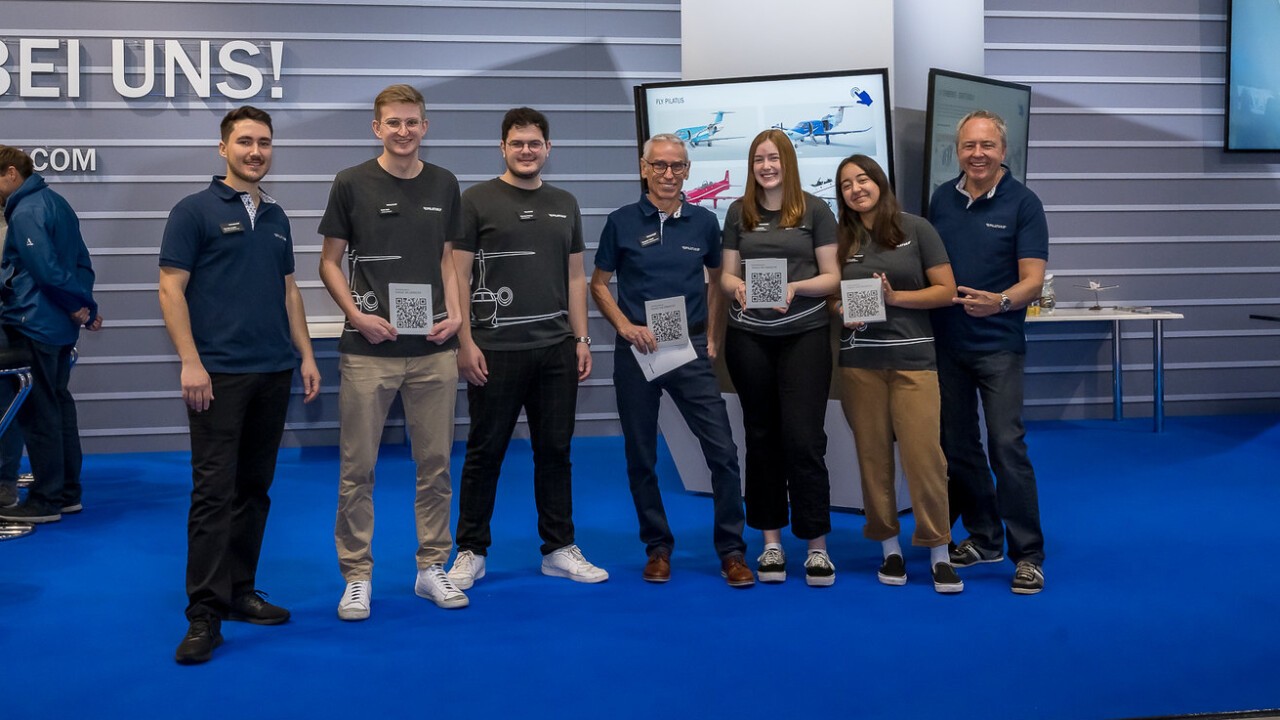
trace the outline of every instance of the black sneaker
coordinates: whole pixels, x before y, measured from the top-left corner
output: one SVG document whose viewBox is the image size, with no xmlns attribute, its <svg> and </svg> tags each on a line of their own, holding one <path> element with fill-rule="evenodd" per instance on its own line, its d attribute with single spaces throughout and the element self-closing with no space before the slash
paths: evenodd
<svg viewBox="0 0 1280 720">
<path fill-rule="evenodd" d="M 1011 587 L 1012 593 L 1026 595 L 1039 593 L 1044 588 L 1044 577 L 1041 567 L 1029 561 L 1018 561 L 1012 581 Z"/>
<path fill-rule="evenodd" d="M 287 622 L 290 618 L 290 613 L 287 609 L 271 604 L 265 600 L 266 594 L 261 591 L 255 590 L 240 596 L 232 601 L 231 609 L 228 615 L 229 620 L 241 621 L 261 625 L 275 625 Z"/>
<path fill-rule="evenodd" d="M 949 553 L 950 563 L 956 567 L 967 567 L 975 564 L 986 563 L 997 563 L 1003 561 L 1004 557 L 1001 551 L 988 552 L 980 550 L 972 539 L 966 539 Z"/>
<path fill-rule="evenodd" d="M 16 483 L 4 483 L 0 485 L 0 509 L 5 509 L 15 507 L 19 502 L 18 489 Z"/>
<path fill-rule="evenodd" d="M 964 584 L 952 565 L 942 562 L 940 562 L 934 565 L 932 572 L 935 591 L 939 593 L 958 593 L 964 590 Z"/>
<path fill-rule="evenodd" d="M 786 569 L 785 554 L 781 549 L 771 548 L 766 548 L 758 559 L 757 575 L 761 583 L 780 583 L 786 580 Z"/>
<path fill-rule="evenodd" d="M 835 581 L 835 569 L 826 551 L 822 550 L 809 551 L 805 564 L 806 582 L 809 586 L 824 587 L 833 585 Z"/>
<path fill-rule="evenodd" d="M 878 580 L 883 584 L 895 586 L 901 586 L 906 584 L 907 578 L 904 559 L 901 555 L 894 553 L 885 558 L 878 572 Z"/>
<path fill-rule="evenodd" d="M 215 617 L 200 617 L 191 621 L 187 632 L 179 645 L 175 654 L 176 662 L 186 665 L 204 663 L 211 659 L 214 649 L 221 645 L 223 640 L 220 630 L 220 620 Z"/>
<path fill-rule="evenodd" d="M 77 499 L 64 499 L 61 508 L 61 513 L 65 515 L 79 513 L 83 510 L 83 506 L 81 500 Z"/>
<path fill-rule="evenodd" d="M 56 522 L 61 521 L 61 513 L 57 510 L 34 505 L 29 502 L 25 502 L 10 508 L 0 511 L 0 520 L 38 524 Z"/>
</svg>

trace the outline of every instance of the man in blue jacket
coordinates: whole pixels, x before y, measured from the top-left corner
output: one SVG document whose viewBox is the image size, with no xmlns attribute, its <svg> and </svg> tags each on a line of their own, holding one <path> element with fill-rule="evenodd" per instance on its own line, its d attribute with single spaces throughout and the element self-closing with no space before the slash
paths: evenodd
<svg viewBox="0 0 1280 720">
<path fill-rule="evenodd" d="M 0 145 L 0 199 L 5 200 L 5 218 L 9 224 L 0 269 L 3 304 L 0 321 L 11 346 L 29 351 L 32 359 L 32 389 L 18 416 L 25 435 L 34 479 L 24 503 L 0 512 L 0 519 L 37 523 L 58 522 L 63 514 L 81 511 L 80 469 L 82 459 L 75 404 L 68 388 L 72 354 L 81 326 L 97 331 L 103 322 L 92 294 L 94 274 L 75 212 L 64 198 L 49 188 L 41 176 L 34 173 L 32 159 L 20 149 Z"/>
</svg>

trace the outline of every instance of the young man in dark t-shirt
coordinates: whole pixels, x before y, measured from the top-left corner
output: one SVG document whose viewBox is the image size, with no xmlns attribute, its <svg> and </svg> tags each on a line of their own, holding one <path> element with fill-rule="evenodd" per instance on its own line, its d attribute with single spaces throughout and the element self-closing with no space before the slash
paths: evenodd
<svg viewBox="0 0 1280 720">
<path fill-rule="evenodd" d="M 483 577 L 498 479 L 505 453 L 521 409 L 526 412 L 533 449 L 535 494 L 544 574 L 590 583 L 606 581 L 608 573 L 587 561 L 575 543 L 572 516 L 570 445 L 575 422 L 577 387 L 591 372 L 580 210 L 573 195 L 544 183 L 540 174 L 551 149 L 546 116 L 528 107 L 509 110 L 503 120 L 501 149 L 507 169 L 500 177 L 472 187 L 463 194 L 464 234 L 453 252 L 460 281 L 471 290 L 463 300 L 471 321 L 460 330 L 459 371 L 468 383 L 470 429 L 461 483 L 457 540 L 459 551 L 448 576 L 464 590 Z"/>
<path fill-rule="evenodd" d="M 337 611 L 340 619 L 356 621 L 369 617 L 371 597 L 374 469 L 389 407 L 398 393 L 401 397 L 416 468 L 415 517 L 418 543 L 416 593 L 443 608 L 465 608 L 469 599 L 448 580 L 442 568 L 452 549 L 450 526 L 451 483 L 449 469 L 457 385 L 456 334 L 463 318 L 457 277 L 452 264 L 452 244 L 462 232 L 458 181 L 450 171 L 420 160 L 419 149 L 428 124 L 422 94 L 410 85 L 388 86 L 375 98 L 373 132 L 383 143 L 382 155 L 337 174 L 319 230 L 324 237 L 320 267 L 322 281 L 347 319 L 340 341 L 340 477 L 335 539 L 340 569 L 347 584 Z M 351 277 L 345 276 L 340 263 L 346 255 Z"/>
</svg>

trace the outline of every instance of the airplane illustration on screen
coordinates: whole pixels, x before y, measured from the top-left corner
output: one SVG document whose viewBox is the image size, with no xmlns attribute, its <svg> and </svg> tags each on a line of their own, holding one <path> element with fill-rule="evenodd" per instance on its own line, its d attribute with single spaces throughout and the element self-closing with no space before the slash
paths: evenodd
<svg viewBox="0 0 1280 720">
<path fill-rule="evenodd" d="M 729 201 L 737 198 L 721 197 L 721 194 L 730 188 L 730 171 L 726 170 L 722 180 L 714 181 L 709 180 L 696 188 L 690 190 L 685 193 L 686 200 L 692 204 L 699 204 L 704 201 L 710 200 L 714 208 L 718 206 L 718 201 Z"/>
<path fill-rule="evenodd" d="M 731 114 L 731 111 L 715 111 L 713 121 L 703 125 L 698 125 L 681 128 L 674 131 L 675 135 L 694 147 L 704 144 L 710 148 L 712 141 L 723 129 L 723 119 L 725 114 Z M 733 137 L 721 137 L 717 140 L 740 139 Z"/>
<path fill-rule="evenodd" d="M 824 140 L 826 145 L 830 145 L 832 136 L 861 133 L 869 131 L 871 127 L 855 130 L 835 130 L 844 121 L 844 111 L 851 105 L 832 106 L 837 112 L 827 114 L 820 118 L 802 121 L 788 128 L 781 122 L 772 127 L 782 130 L 798 145 L 807 140 L 817 145 L 819 137 Z"/>
</svg>

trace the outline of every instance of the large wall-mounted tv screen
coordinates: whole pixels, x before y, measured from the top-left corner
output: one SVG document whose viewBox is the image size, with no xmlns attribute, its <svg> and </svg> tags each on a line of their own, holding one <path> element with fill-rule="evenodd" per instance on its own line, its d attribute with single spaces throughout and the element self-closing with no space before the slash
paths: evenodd
<svg viewBox="0 0 1280 720">
<path fill-rule="evenodd" d="M 834 175 L 840 160 L 857 152 L 874 158 L 893 180 L 891 120 L 887 68 L 820 73 L 655 83 L 635 87 L 639 145 L 655 133 L 674 133 L 686 141 L 692 163 L 685 191 L 689 201 L 715 211 L 722 223 L 729 204 L 743 194 L 750 166 L 747 157 L 752 139 L 763 130 L 775 127 L 784 130 L 794 145 L 803 188 L 836 208 L 837 192 Z"/>
<path fill-rule="evenodd" d="M 1229 4 L 1229 41 L 1225 136 L 1225 149 L 1229 151 L 1280 151 L 1280 4 L 1274 0 L 1232 0 Z"/>
<path fill-rule="evenodd" d="M 971 111 L 986 110 L 996 113 L 1006 122 L 1008 136 L 1005 163 L 1018 181 L 1026 183 L 1031 91 L 1030 86 L 933 68 L 929 72 L 926 117 L 924 169 L 923 212 L 927 214 L 930 198 L 937 187 L 958 177 L 960 171 L 956 156 L 956 128 L 959 121 Z"/>
</svg>

